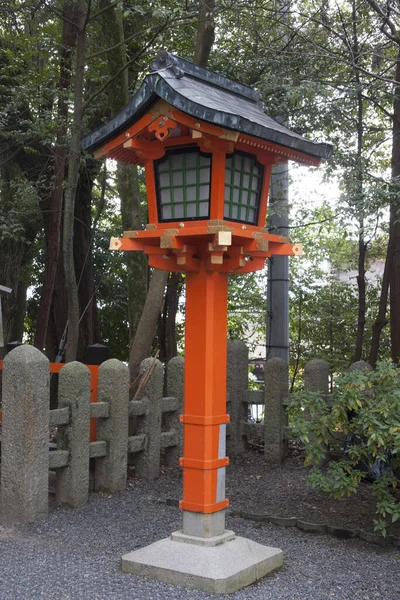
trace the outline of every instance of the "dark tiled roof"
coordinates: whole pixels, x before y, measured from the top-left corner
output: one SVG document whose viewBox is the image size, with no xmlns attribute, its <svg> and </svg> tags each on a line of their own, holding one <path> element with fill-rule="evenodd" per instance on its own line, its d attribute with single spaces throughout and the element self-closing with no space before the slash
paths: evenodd
<svg viewBox="0 0 400 600">
<path fill-rule="evenodd" d="M 223 76 L 193 64 L 189 61 L 162 51 L 157 56 L 151 66 L 153 72 L 146 76 L 141 86 L 127 106 L 109 122 L 97 129 L 82 140 L 82 147 L 86 150 L 92 150 L 109 141 L 139 119 L 152 104 L 159 98 L 185 113 L 204 121 L 279 144 L 318 158 L 329 158 L 333 148 L 327 144 L 312 142 L 293 132 L 265 114 L 261 101 L 261 96 L 251 88 L 233 81 Z"/>
</svg>

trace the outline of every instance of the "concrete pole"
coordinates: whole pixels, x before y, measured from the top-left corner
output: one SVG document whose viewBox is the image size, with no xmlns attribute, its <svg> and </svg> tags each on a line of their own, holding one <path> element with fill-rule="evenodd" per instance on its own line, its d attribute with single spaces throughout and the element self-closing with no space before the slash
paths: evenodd
<svg viewBox="0 0 400 600">
<path fill-rule="evenodd" d="M 289 264 L 287 256 L 273 256 L 268 261 L 267 307 L 266 326 L 266 360 L 277 357 L 289 362 Z M 288 207 L 288 190 L 289 186 L 288 163 L 286 162 L 273 168 L 270 189 L 270 211 L 271 216 L 269 228 L 272 233 L 287 236 L 289 220 Z"/>
</svg>

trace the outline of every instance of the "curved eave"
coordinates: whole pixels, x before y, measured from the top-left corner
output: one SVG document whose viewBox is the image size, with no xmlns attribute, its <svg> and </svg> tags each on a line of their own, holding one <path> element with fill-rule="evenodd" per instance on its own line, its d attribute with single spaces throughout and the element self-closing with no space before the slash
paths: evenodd
<svg viewBox="0 0 400 600">
<path fill-rule="evenodd" d="M 149 79 L 155 77 L 149 74 L 143 82 L 139 89 L 135 94 L 132 99 L 118 114 L 109 121 L 96 129 L 81 140 L 82 149 L 91 152 L 113 139 L 140 118 L 150 107 L 157 99 L 157 95 L 153 90 L 153 86 L 149 86 Z"/>
<path fill-rule="evenodd" d="M 247 134 L 256 138 L 275 143 L 313 157 L 326 159 L 331 157 L 332 149 L 328 144 L 311 142 L 274 121 L 253 103 L 249 105 L 252 111 L 257 110 L 259 119 L 271 121 L 271 127 L 250 120 L 242 115 L 214 109 L 194 101 L 170 85 L 170 81 L 178 86 L 180 81 L 159 73 L 154 73 L 147 76 L 143 83 L 130 102 L 122 111 L 107 123 L 97 129 L 82 140 L 82 146 L 84 150 L 92 151 L 110 141 L 140 118 L 151 105 L 159 98 L 185 113 L 200 120 L 232 130 Z M 239 110 L 246 112 L 246 102 L 229 94 L 229 99 L 238 104 Z M 190 79 L 188 81 L 193 84 L 193 89 L 196 90 L 196 86 L 204 85 Z M 222 98 L 228 92 L 218 91 Z"/>
</svg>

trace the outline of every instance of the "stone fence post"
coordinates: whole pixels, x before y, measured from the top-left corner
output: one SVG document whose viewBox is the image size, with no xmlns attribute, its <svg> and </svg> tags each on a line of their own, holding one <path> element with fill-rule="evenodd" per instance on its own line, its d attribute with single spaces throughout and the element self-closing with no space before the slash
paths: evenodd
<svg viewBox="0 0 400 600">
<path fill-rule="evenodd" d="M 267 361 L 265 368 L 265 389 L 264 396 L 265 402 L 264 425 L 264 433 L 265 447 L 264 454 L 266 462 L 274 464 L 281 464 L 287 454 L 288 448 L 286 430 L 288 423 L 288 418 L 285 408 L 285 402 L 289 393 L 289 381 L 288 364 L 283 359 L 275 357 Z"/>
<path fill-rule="evenodd" d="M 2 432 L 1 497 L 2 513 L 1 518 L 4 523 L 29 523 L 46 517 L 48 513 L 49 442 L 49 411 L 50 395 L 49 388 L 50 376 L 48 359 L 37 349 L 31 346 L 25 345 L 16 348 L 5 357 L 3 365 Z"/>
<path fill-rule="evenodd" d="M 111 493 L 117 493 L 125 489 L 127 480 L 128 433 L 129 423 L 129 367 L 116 359 L 110 359 L 100 364 L 98 376 L 98 402 L 108 403 L 108 418 L 97 418 L 97 440 L 106 442 L 107 450 L 107 456 L 96 458 L 95 471 L 95 490 Z"/>
<path fill-rule="evenodd" d="M 184 398 L 184 358 L 181 356 L 176 356 L 169 361 L 167 371 L 167 391 L 168 397 L 177 399 L 177 410 L 166 413 L 164 418 L 165 422 L 165 427 L 169 430 L 175 430 L 177 435 L 177 445 L 165 449 L 165 461 L 167 466 L 179 469 L 179 460 L 183 455 L 183 426 L 179 420 L 179 416 L 183 414 Z M 169 398 L 164 398 L 165 402 Z"/>
<path fill-rule="evenodd" d="M 149 358 L 142 361 L 140 369 L 140 374 L 144 376 L 149 369 L 153 369 L 152 374 L 145 388 L 142 401 L 145 405 L 145 414 L 139 417 L 137 423 L 137 432 L 138 436 L 144 434 L 145 438 L 145 446 L 143 450 L 137 453 L 135 458 L 136 472 L 138 475 L 151 480 L 159 476 L 160 465 L 161 433 L 162 404 L 163 392 L 164 369 L 161 361 Z"/>
<path fill-rule="evenodd" d="M 243 341 L 235 340 L 228 340 L 227 349 L 227 412 L 230 416 L 230 424 L 228 425 L 230 433 L 227 439 L 227 456 L 234 456 L 243 453 L 246 448 L 246 443 L 243 430 L 243 423 L 247 423 L 247 416 L 248 406 L 246 401 L 248 386 L 248 349 L 246 345 Z"/>
<path fill-rule="evenodd" d="M 373 370 L 373 368 L 371 364 L 365 361 L 361 360 L 352 364 L 349 368 L 350 371 L 356 371 Z"/>
<path fill-rule="evenodd" d="M 83 506 L 87 503 L 89 490 L 89 454 L 90 432 L 90 390 L 91 378 L 89 369 L 84 365 L 78 362 L 72 362 L 65 365 L 60 371 L 58 389 L 58 405 L 60 409 L 68 408 L 70 416 L 68 424 L 58 426 L 57 439 L 57 451 L 65 451 L 69 453 L 67 466 L 56 469 L 56 505 L 66 505 L 72 508 Z"/>
<path fill-rule="evenodd" d="M 304 391 L 316 393 L 320 393 L 327 403 L 329 402 L 329 366 L 325 361 L 318 359 L 313 359 L 306 364 L 304 370 Z M 325 444 L 321 444 L 324 450 L 324 454 L 319 463 L 320 468 L 325 464 L 327 456 L 327 449 Z M 308 408 L 305 413 L 305 417 L 309 418 Z M 313 436 L 314 441 L 316 441 L 315 437 Z"/>
<path fill-rule="evenodd" d="M 311 392 L 320 392 L 328 401 L 329 393 L 329 365 L 323 360 L 317 359 L 313 359 L 306 364 L 304 370 L 304 390 Z"/>
</svg>

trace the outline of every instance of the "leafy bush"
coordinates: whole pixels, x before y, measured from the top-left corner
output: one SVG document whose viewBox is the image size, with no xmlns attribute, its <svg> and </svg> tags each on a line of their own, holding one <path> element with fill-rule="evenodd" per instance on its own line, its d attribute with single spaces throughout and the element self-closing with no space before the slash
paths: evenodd
<svg viewBox="0 0 400 600">
<path fill-rule="evenodd" d="M 328 400 L 318 393 L 300 392 L 291 395 L 289 410 L 294 434 L 303 442 L 306 454 L 305 464 L 312 467 L 308 479 L 309 485 L 338 500 L 355 492 L 363 478 L 372 481 L 372 491 L 376 499 L 377 518 L 374 522 L 375 530 L 386 536 L 386 527 L 400 518 L 400 503 L 396 501 L 395 491 L 399 484 L 400 466 L 400 371 L 391 362 L 379 362 L 375 370 L 354 370 L 338 376 L 335 381 L 333 392 Z M 341 447 L 336 459 L 332 458 L 332 449 L 338 446 L 341 437 Z"/>
</svg>

